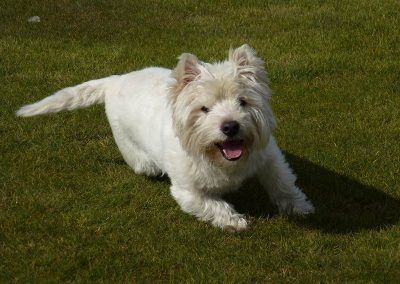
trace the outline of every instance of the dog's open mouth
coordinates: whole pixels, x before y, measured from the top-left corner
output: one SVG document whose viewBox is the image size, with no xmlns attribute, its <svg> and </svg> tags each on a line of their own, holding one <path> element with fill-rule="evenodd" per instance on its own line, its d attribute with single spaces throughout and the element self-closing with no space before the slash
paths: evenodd
<svg viewBox="0 0 400 284">
<path fill-rule="evenodd" d="M 220 143 L 216 143 L 216 145 L 219 149 L 224 158 L 230 161 L 234 161 L 239 159 L 242 155 L 243 151 L 243 140 L 228 140 Z"/>
</svg>

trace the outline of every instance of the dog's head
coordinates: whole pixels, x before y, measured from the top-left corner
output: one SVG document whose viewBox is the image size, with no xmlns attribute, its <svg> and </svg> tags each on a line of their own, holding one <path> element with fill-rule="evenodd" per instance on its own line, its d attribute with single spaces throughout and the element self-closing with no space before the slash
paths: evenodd
<svg viewBox="0 0 400 284">
<path fill-rule="evenodd" d="M 191 155 L 202 156 L 217 164 L 232 165 L 237 161 L 245 160 L 251 151 L 264 148 L 268 142 L 271 131 L 276 124 L 268 102 L 270 93 L 267 83 L 267 79 L 263 60 L 257 57 L 254 50 L 249 45 L 244 45 L 238 48 L 229 50 L 229 59 L 223 62 L 211 64 L 199 61 L 196 56 L 189 54 L 182 54 L 177 65 L 172 74 L 174 79 L 170 86 L 169 93 L 169 102 L 172 110 L 174 127 L 184 149 Z"/>
</svg>

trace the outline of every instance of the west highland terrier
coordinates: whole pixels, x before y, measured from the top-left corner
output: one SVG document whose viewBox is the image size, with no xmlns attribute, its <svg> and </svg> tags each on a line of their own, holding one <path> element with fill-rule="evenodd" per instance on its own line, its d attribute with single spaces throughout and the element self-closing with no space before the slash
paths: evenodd
<svg viewBox="0 0 400 284">
<path fill-rule="evenodd" d="M 244 45 L 238 48 L 230 50 L 228 60 L 212 64 L 199 61 L 195 55 L 185 53 L 180 56 L 178 63 L 174 70 L 153 67 L 123 75 L 118 75 L 86 82 L 73 87 L 65 88 L 38 102 L 23 107 L 17 112 L 17 116 L 31 116 L 85 107 L 98 103 L 105 103 L 106 113 L 116 142 L 123 157 L 129 166 L 138 174 L 144 174 L 152 176 L 167 174 L 172 184 L 170 188 L 171 194 L 184 211 L 217 227 L 235 231 L 245 230 L 248 226 L 248 222 L 243 215 L 236 212 L 232 205 L 220 198 L 223 194 L 238 189 L 243 181 L 252 176 L 256 176 L 274 204 L 278 207 L 280 213 L 304 215 L 314 212 L 314 208 L 306 196 L 295 184 L 296 179 L 271 133 L 276 123 L 268 102 L 270 94 L 264 63 L 250 46 Z"/>
</svg>

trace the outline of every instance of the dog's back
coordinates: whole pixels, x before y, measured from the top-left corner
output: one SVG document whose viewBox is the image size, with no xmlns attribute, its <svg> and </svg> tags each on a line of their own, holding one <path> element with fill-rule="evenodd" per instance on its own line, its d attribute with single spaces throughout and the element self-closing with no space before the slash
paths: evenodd
<svg viewBox="0 0 400 284">
<path fill-rule="evenodd" d="M 126 162 L 134 169 L 136 173 L 143 173 L 149 175 L 156 175 L 161 173 L 165 170 L 165 166 L 160 163 L 164 160 L 160 157 L 166 155 L 165 151 L 171 148 L 169 144 L 176 138 L 172 131 L 172 125 L 171 116 L 167 101 L 168 90 L 168 83 L 170 79 L 171 70 L 162 68 L 146 68 L 146 69 L 123 75 L 106 96 L 105 101 L 107 116 L 112 129 L 115 140 Z M 174 141 L 174 145 L 178 143 Z"/>
</svg>

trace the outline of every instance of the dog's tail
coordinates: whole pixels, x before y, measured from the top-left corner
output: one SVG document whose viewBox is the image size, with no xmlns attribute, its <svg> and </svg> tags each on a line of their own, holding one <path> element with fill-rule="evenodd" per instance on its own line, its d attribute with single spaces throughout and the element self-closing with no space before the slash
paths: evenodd
<svg viewBox="0 0 400 284">
<path fill-rule="evenodd" d="M 66 88 L 56 92 L 52 95 L 32 104 L 21 107 L 16 113 L 17 116 L 22 116 L 26 117 L 57 112 L 64 110 L 70 110 L 87 107 L 94 104 L 99 104 L 104 102 L 106 89 L 111 81 L 120 76 L 111 76 L 106 78 L 96 80 L 92 80 L 75 86 Z"/>
</svg>

